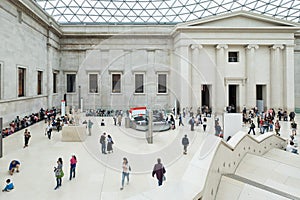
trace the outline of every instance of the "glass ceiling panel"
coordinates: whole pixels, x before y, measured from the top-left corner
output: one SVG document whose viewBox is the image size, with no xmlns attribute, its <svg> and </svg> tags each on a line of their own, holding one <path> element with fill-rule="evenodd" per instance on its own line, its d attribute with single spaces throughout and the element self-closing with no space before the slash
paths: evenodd
<svg viewBox="0 0 300 200">
<path fill-rule="evenodd" d="M 199 19 L 210 16 L 227 13 L 240 10 L 248 11 L 300 23 L 300 0 L 31 0 L 35 2 L 50 15 L 61 24 L 73 23 L 78 24 L 92 23 L 99 24 L 174 24 Z"/>
</svg>

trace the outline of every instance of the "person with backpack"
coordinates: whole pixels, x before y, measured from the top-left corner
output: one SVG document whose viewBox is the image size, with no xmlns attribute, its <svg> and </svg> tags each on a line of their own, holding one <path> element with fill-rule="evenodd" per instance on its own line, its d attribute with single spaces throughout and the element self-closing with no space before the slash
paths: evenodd
<svg viewBox="0 0 300 200">
<path fill-rule="evenodd" d="M 57 163 L 57 167 L 54 167 L 54 171 L 56 179 L 56 183 L 57 183 L 56 187 L 53 189 L 56 190 L 62 185 L 62 177 L 64 176 L 63 167 L 63 163 L 62 158 L 58 158 Z"/>
<path fill-rule="evenodd" d="M 255 125 L 252 119 L 250 126 L 250 129 L 249 129 L 248 133 L 249 135 L 252 129 L 253 135 L 255 135 Z"/>
<path fill-rule="evenodd" d="M 156 177 L 158 180 L 158 186 L 161 186 L 163 182 L 164 180 L 165 182 L 165 175 L 163 175 L 167 172 L 166 171 L 162 163 L 161 164 L 161 160 L 159 157 L 157 160 L 157 164 L 155 164 L 152 172 L 152 176 L 153 178 L 155 174 L 156 176 Z"/>
</svg>

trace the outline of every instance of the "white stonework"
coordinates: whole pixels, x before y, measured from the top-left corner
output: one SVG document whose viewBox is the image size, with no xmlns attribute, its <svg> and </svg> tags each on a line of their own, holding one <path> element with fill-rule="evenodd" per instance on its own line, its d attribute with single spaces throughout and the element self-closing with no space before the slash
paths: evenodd
<svg viewBox="0 0 300 200">
<path fill-rule="evenodd" d="M 84 110 L 97 108 L 122 109 L 126 110 L 133 106 L 147 106 L 153 109 L 161 108 L 172 109 L 177 101 L 181 110 L 186 107 L 192 107 L 194 111 L 203 105 L 202 91 L 204 84 L 209 90 L 209 104 L 214 113 L 221 113 L 230 102 L 234 101 L 237 108 L 256 106 L 257 95 L 256 88 L 262 86 L 263 90 L 263 97 L 265 108 L 272 107 L 286 109 L 290 111 L 300 107 L 300 66 L 300 28 L 299 24 L 246 12 L 234 12 L 230 14 L 216 16 L 177 25 L 122 25 L 59 25 L 32 2 L 19 0 L 13 1 L 0 1 L 0 40 L 2 44 L 0 51 L 0 113 L 6 123 L 10 121 L 17 115 L 23 116 L 38 111 L 40 107 L 49 108 L 60 105 L 65 93 L 67 98 L 67 105 L 78 107 L 80 96 L 83 100 Z M 18 67 L 26 68 L 25 87 L 25 97 L 18 97 L 18 78 L 17 71 Z M 135 73 L 144 73 L 144 93 L 140 94 L 135 93 Z M 112 93 L 112 76 L 115 72 L 121 74 L 121 93 Z M 67 94 L 67 80 L 66 75 L 71 73 L 76 74 L 75 92 Z M 98 93 L 93 93 L 89 91 L 89 74 L 98 74 Z M 166 74 L 167 93 L 158 93 L 158 74 Z M 37 96 L 37 71 L 43 71 L 42 86 L 42 94 Z M 57 93 L 53 93 L 53 72 L 57 73 Z M 238 55 L 237 62 L 229 62 L 228 54 L 233 52 Z M 235 95 L 231 92 L 234 87 Z"/>
</svg>

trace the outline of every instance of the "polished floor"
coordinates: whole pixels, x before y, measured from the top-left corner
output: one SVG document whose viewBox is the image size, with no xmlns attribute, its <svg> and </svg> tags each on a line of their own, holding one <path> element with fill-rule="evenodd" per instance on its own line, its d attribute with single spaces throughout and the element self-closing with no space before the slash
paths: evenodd
<svg viewBox="0 0 300 200">
<path fill-rule="evenodd" d="M 0 199 L 10 200 L 11 199 L 67 199 L 78 200 L 84 199 L 95 200 L 102 199 L 106 200 L 125 199 L 137 195 L 141 192 L 147 191 L 158 187 L 156 179 L 151 177 L 151 172 L 157 158 L 161 158 L 167 170 L 167 180 L 161 188 L 162 191 L 165 185 L 172 183 L 174 181 L 180 180 L 194 154 L 198 149 L 206 136 L 214 133 L 213 124 L 213 119 L 208 119 L 208 131 L 204 133 L 201 126 L 195 128 L 195 132 L 191 132 L 186 119 L 184 121 L 186 126 L 180 127 L 177 126 L 175 130 L 171 130 L 164 132 L 154 133 L 154 144 L 148 144 L 144 138 L 145 133 L 125 128 L 122 123 L 121 127 L 113 125 L 113 119 L 109 117 L 105 118 L 106 127 L 100 126 L 101 117 L 90 117 L 94 124 L 92 131 L 92 136 L 88 136 L 85 142 L 61 142 L 61 133 L 54 131 L 50 141 L 45 135 L 45 126 L 44 121 L 29 127 L 32 135 L 28 148 L 23 149 L 23 130 L 3 139 L 4 147 L 4 154 L 0 161 L 0 186 L 4 187 L 6 178 L 11 178 L 15 186 L 13 191 L 6 193 L 0 193 Z M 104 132 L 111 135 L 114 141 L 114 152 L 110 154 L 101 154 L 99 141 L 100 135 Z M 63 167 L 65 174 L 62 185 L 58 190 L 53 190 L 56 184 L 53 169 L 59 156 L 64 160 Z M 132 170 L 130 176 L 130 180 L 129 184 L 125 186 L 124 190 L 120 191 L 121 181 L 122 157 L 127 157 Z M 69 160 L 74 153 L 78 159 L 75 179 L 69 181 Z M 12 176 L 8 175 L 8 168 L 9 162 L 14 159 L 20 160 L 21 164 L 20 173 L 17 173 Z M 191 144 L 188 149 L 188 154 L 184 155 L 180 139 L 187 134 Z M 291 131 L 288 122 L 281 122 L 282 130 L 282 136 L 287 138 Z M 79 120 L 83 121 L 87 117 L 83 117 Z M 248 127 L 244 127 L 244 131 L 248 131 Z"/>
</svg>

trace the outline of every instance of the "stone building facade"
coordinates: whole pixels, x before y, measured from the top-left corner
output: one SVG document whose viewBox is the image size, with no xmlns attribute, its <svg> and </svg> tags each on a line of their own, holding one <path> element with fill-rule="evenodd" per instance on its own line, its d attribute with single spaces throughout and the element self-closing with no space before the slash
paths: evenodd
<svg viewBox="0 0 300 200">
<path fill-rule="evenodd" d="M 155 109 L 163 109 L 191 107 L 195 109 L 204 105 L 210 106 L 213 112 L 221 113 L 227 105 L 234 105 L 238 111 L 244 106 L 251 107 L 258 105 L 264 108 L 282 108 L 290 111 L 300 107 L 300 82 L 299 78 L 300 70 L 300 24 L 242 11 L 174 25 L 59 25 L 39 7 L 31 1 L 5 0 L 0 2 L 0 39 L 2 46 L 0 50 L 0 113 L 6 123 L 18 116 L 23 116 L 37 111 L 41 108 L 59 107 L 62 99 L 66 99 L 68 105 L 77 107 L 82 106 L 83 110 L 99 108 L 110 109 L 128 109 L 134 106 L 145 106 Z"/>
</svg>

